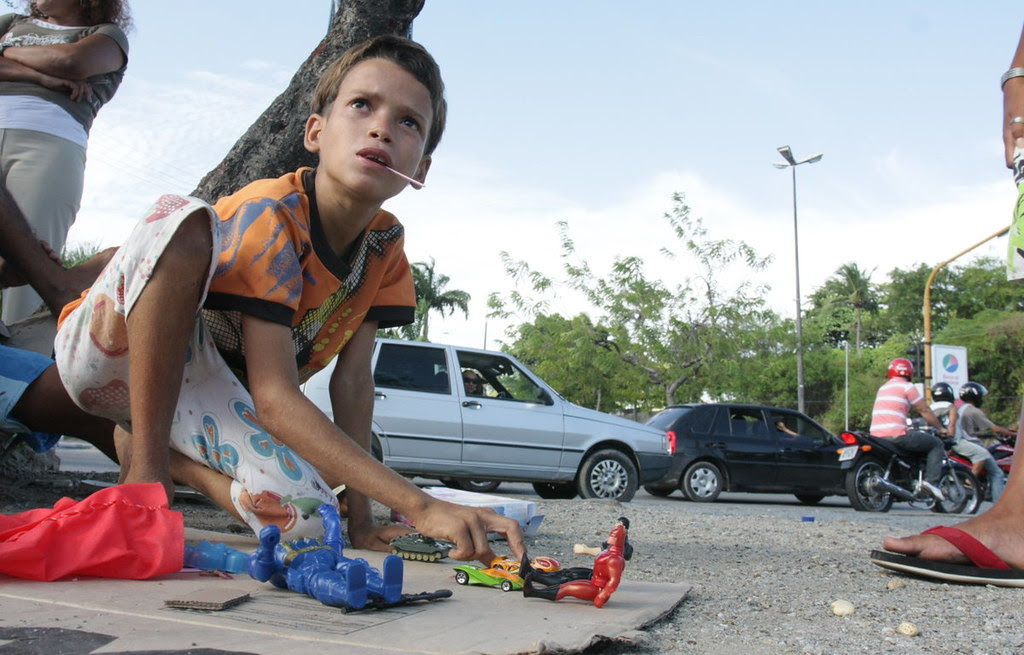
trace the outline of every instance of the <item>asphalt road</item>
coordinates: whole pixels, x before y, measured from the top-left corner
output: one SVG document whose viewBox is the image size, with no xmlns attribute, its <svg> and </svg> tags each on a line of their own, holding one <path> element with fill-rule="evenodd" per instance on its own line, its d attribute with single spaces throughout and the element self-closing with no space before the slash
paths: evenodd
<svg viewBox="0 0 1024 655">
<path fill-rule="evenodd" d="M 716 503 L 695 503 L 684 500 L 679 492 L 667 497 L 652 496 L 641 488 L 633 499 L 632 504 L 667 506 L 678 504 L 679 508 L 691 512 L 719 512 L 727 505 L 733 512 L 760 516 L 799 517 L 806 520 L 828 518 L 869 518 L 871 513 L 855 512 L 845 496 L 829 496 L 814 506 L 802 504 L 791 494 L 722 493 Z M 118 467 L 90 444 L 74 439 L 64 438 L 56 449 L 61 461 L 61 470 L 83 472 L 116 472 Z M 528 483 L 505 482 L 493 494 L 533 498 L 539 498 Z M 911 507 L 904 503 L 896 503 L 889 514 L 907 513 L 912 515 L 931 514 L 929 510 Z M 440 486 L 440 481 L 416 477 L 415 482 L 421 486 Z M 986 510 L 990 503 L 983 503 L 981 511 Z"/>
</svg>

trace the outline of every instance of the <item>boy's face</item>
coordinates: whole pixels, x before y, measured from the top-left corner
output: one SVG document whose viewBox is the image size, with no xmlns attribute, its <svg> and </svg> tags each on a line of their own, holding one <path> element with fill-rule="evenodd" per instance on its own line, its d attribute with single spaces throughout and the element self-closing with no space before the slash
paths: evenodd
<svg viewBox="0 0 1024 655">
<path fill-rule="evenodd" d="M 307 120 L 305 138 L 307 149 L 320 155 L 319 172 L 351 199 L 380 203 L 398 193 L 409 183 L 383 167 L 388 166 L 423 182 L 430 164 L 430 157 L 423 154 L 433 114 L 431 100 L 428 89 L 398 65 L 383 59 L 368 59 L 352 67 L 339 86 L 336 99 L 326 110 L 325 115 L 314 114 Z"/>
</svg>

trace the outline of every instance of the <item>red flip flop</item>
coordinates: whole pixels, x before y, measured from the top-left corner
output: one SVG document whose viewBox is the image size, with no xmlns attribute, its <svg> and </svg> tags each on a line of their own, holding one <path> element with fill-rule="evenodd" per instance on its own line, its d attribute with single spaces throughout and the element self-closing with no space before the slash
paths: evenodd
<svg viewBox="0 0 1024 655">
<path fill-rule="evenodd" d="M 933 561 L 911 556 L 876 550 L 871 552 L 871 562 L 884 568 L 923 577 L 967 584 L 978 584 L 1024 588 L 1024 570 L 1013 568 L 974 537 L 955 527 L 937 526 L 927 530 L 922 534 L 933 534 L 949 542 L 964 554 L 973 564 L 957 564 Z"/>
</svg>

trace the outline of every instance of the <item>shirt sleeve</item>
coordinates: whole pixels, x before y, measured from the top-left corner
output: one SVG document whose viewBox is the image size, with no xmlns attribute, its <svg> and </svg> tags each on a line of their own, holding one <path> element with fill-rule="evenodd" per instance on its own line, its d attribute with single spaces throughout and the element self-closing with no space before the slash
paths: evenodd
<svg viewBox="0 0 1024 655">
<path fill-rule="evenodd" d="M 11 29 L 16 18 L 19 18 L 18 14 L 13 13 L 10 13 L 0 16 L 0 36 L 5 36 L 7 32 Z"/>
<path fill-rule="evenodd" d="M 969 417 L 965 417 L 967 420 L 965 427 L 970 434 L 974 435 L 992 429 L 995 425 L 981 410 L 970 412 Z"/>
<path fill-rule="evenodd" d="M 101 34 L 115 41 L 123 52 L 127 63 L 129 48 L 129 43 L 127 37 L 121 28 L 114 24 L 110 23 L 105 23 L 97 25 L 91 33 Z"/>
<path fill-rule="evenodd" d="M 222 217 L 220 223 L 220 255 L 205 307 L 209 309 L 234 310 L 290 326 L 301 301 L 303 281 L 301 260 L 308 248 L 308 230 L 297 216 L 302 210 L 302 194 L 292 194 L 282 199 L 255 198 L 241 204 L 231 217 Z"/>
<path fill-rule="evenodd" d="M 381 328 L 388 328 L 413 323 L 415 316 L 416 297 L 411 268 L 404 252 L 404 234 L 396 245 L 396 254 L 392 257 L 377 293 L 367 313 L 367 320 L 376 320 Z"/>
<path fill-rule="evenodd" d="M 908 382 L 904 387 L 904 396 L 911 406 L 915 405 L 925 399 L 920 390 L 914 385 Z"/>
</svg>

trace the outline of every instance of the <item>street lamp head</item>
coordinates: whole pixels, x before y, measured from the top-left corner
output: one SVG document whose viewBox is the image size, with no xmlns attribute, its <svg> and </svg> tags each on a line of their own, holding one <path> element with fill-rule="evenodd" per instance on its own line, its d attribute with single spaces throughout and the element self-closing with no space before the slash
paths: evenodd
<svg viewBox="0 0 1024 655">
<path fill-rule="evenodd" d="M 786 163 L 774 163 L 772 164 L 775 168 L 780 169 L 784 169 L 790 167 L 790 164 Z"/>
<path fill-rule="evenodd" d="M 789 165 L 795 165 L 797 164 L 791 150 L 790 146 L 786 145 L 777 148 L 778 151 L 783 158 L 787 161 Z"/>
<path fill-rule="evenodd" d="M 815 163 L 821 160 L 823 156 L 823 153 L 819 153 L 815 155 L 797 162 L 798 164 L 809 163 Z"/>
</svg>

